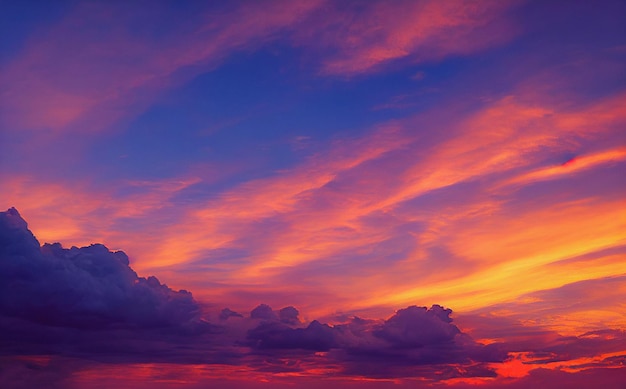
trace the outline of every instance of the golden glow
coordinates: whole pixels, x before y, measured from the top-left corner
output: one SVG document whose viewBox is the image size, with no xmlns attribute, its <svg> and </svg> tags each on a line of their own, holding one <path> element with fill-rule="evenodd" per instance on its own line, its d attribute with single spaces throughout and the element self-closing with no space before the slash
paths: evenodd
<svg viewBox="0 0 626 389">
<path fill-rule="evenodd" d="M 437 129 L 439 112 L 381 125 L 365 137 L 347 142 L 336 142 L 329 151 L 311 157 L 301 165 L 270 177 L 242 183 L 201 204 L 172 204 L 171 199 L 187 187 L 202 182 L 199 175 L 171 180 L 131 183 L 140 190 L 136 194 L 121 196 L 110 192 L 31 181 L 26 177 L 12 178 L 9 198 L 22 198 L 17 205 L 42 241 L 61 241 L 67 245 L 100 242 L 129 251 L 134 268 L 143 274 L 166 274 L 168 285 L 187 289 L 204 298 L 226 297 L 232 288 L 263 288 L 265 293 L 289 295 L 310 314 L 330 314 L 342 304 L 357 309 L 439 303 L 463 311 L 507 301 L 537 290 L 555 288 L 571 282 L 620 274 L 620 256 L 611 256 L 585 264 L 549 267 L 558 261 L 626 243 L 625 201 L 575 193 L 566 201 L 549 186 L 554 179 L 626 160 L 623 146 L 581 155 L 567 165 L 538 167 L 542 161 L 541 148 L 570 153 L 576 148 L 576 139 L 605 136 L 623 122 L 626 112 L 618 103 L 622 95 L 572 113 L 549 105 L 530 105 L 521 97 L 509 96 L 447 124 L 448 137 L 431 140 L 436 144 L 426 152 L 415 153 L 409 146 L 417 147 L 421 139 L 410 129 L 425 121 Z M 472 199 L 456 194 L 438 206 L 421 207 L 418 202 L 460 184 L 480 185 Z M 241 258 L 210 263 L 211 272 L 177 273 L 189 263 L 210 259 L 213 253 L 231 249 L 241 251 Z M 546 186 L 547 196 L 536 200 L 516 198 L 516 190 L 527 183 Z M 320 298 L 297 294 L 299 274 L 318 287 Z M 116 226 L 121 221 L 140 222 L 144 227 L 130 234 Z M 337 266 L 338 271 L 315 271 L 326 266 Z M 610 323 L 623 323 L 623 316 L 612 317 Z M 346 278 L 342 272 L 350 270 L 356 276 Z M 388 243 L 401 236 L 401 243 Z M 204 290 L 206 280 L 214 285 Z M 165 211 L 172 219 L 161 217 Z"/>
</svg>

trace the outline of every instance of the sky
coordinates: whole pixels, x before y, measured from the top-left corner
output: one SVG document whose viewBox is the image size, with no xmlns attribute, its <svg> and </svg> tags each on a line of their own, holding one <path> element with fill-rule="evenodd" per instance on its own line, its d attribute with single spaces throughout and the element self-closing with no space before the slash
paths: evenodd
<svg viewBox="0 0 626 389">
<path fill-rule="evenodd" d="M 25 1 L 1 1 L 0 30 L 0 201 L 0 382 L 3 387 L 28 388 L 43 382 L 65 388 L 191 388 L 215 385 L 226 388 L 411 388 L 590 387 L 620 388 L 626 377 L 626 29 L 624 1 L 284 1 Z"/>
</svg>

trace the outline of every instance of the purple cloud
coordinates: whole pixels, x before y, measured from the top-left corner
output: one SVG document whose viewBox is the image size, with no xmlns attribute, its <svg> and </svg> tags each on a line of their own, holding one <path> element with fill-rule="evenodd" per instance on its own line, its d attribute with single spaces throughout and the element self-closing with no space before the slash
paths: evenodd
<svg viewBox="0 0 626 389">
<path fill-rule="evenodd" d="M 227 320 L 232 317 L 237 317 L 241 318 L 244 316 L 228 308 L 224 308 L 220 313 L 219 318 L 222 321 Z"/>
<path fill-rule="evenodd" d="M 257 327 L 249 331 L 247 337 L 248 341 L 248 345 L 255 349 L 297 349 L 315 351 L 327 351 L 338 346 L 336 339 L 336 333 L 332 327 L 314 320 L 305 328 L 291 328 L 282 323 L 276 322 L 268 322 L 262 323 Z"/>
<path fill-rule="evenodd" d="M 451 373 L 451 377 L 489 377 L 496 374 L 487 364 L 493 362 L 503 362 L 507 357 L 507 353 L 499 344 L 483 345 L 476 342 L 452 323 L 451 310 L 434 304 L 431 308 L 413 306 L 399 310 L 386 321 L 368 320 L 354 317 L 346 323 L 332 326 L 314 320 L 307 326 L 289 325 L 270 315 L 274 313 L 268 305 L 255 308 L 255 317 L 262 308 L 265 320 L 247 332 L 245 344 L 255 352 L 278 358 L 282 355 L 298 355 L 305 359 L 317 352 L 327 352 L 328 359 L 342 365 L 346 374 L 382 377 L 431 376 L 436 371 L 427 366 L 438 366 L 450 364 L 467 366 L 463 373 Z M 423 367 L 415 370 L 419 366 Z"/>
<path fill-rule="evenodd" d="M 453 342 L 456 335 L 461 334 L 461 332 L 456 326 L 451 324 L 452 320 L 449 316 L 452 312 L 452 310 L 444 308 L 438 305 L 434 305 L 429 309 L 413 306 L 399 310 L 396 314 L 386 321 L 384 325 L 378 330 L 374 332 L 375 336 L 385 339 L 395 347 L 400 348 L 409 348 L 422 347 L 434 344 Z"/>
<path fill-rule="evenodd" d="M 284 323 L 292 325 L 296 325 L 300 323 L 299 317 L 299 312 L 296 308 L 292 306 L 288 306 L 281 309 L 280 308 L 279 315 L 280 321 Z"/>
<path fill-rule="evenodd" d="M 17 211 L 12 208 L 0 214 L 0 346 L 6 358 L 27 354 L 50 355 L 107 362 L 156 362 L 235 365 L 244 365 L 254 372 L 303 372 L 311 367 L 331 368 L 346 377 L 359 376 L 378 378 L 418 377 L 434 381 L 458 378 L 498 376 L 494 364 L 510 361 L 515 353 L 525 353 L 537 367 L 570 360 L 580 360 L 582 365 L 571 366 L 581 369 L 612 367 L 623 365 L 624 332 L 617 330 L 594 331 L 577 337 L 553 337 L 548 343 L 536 344 L 536 338 L 484 345 L 476 341 L 453 323 L 452 310 L 436 304 L 429 308 L 412 306 L 399 310 L 386 320 L 374 320 L 351 317 L 341 324 L 329 325 L 316 320 L 302 323 L 296 307 L 288 306 L 276 311 L 266 304 L 260 304 L 246 317 L 225 307 L 217 316 L 217 324 L 211 324 L 202 318 L 200 306 L 186 290 L 175 291 L 163 284 L 155 277 L 140 277 L 129 267 L 129 258 L 122 251 L 112 252 L 101 244 L 65 249 L 58 243 L 41 246 Z M 600 350 L 609 355 L 589 363 L 584 359 Z"/>
<path fill-rule="evenodd" d="M 205 336 L 217 328 L 201 319 L 199 305 L 188 291 L 175 291 L 163 284 L 155 277 L 140 277 L 130 268 L 128 256 L 120 251 L 112 252 L 99 243 L 86 247 L 65 249 L 58 243 L 40 245 L 16 210 L 12 208 L 5 212 L 0 212 L 0 347 L 6 355 L 49 354 L 86 357 L 90 359 L 163 361 L 190 360 L 198 361 L 209 357 L 200 353 L 197 346 L 186 353 L 172 353 L 172 346 L 182 346 L 189 343 L 200 344 L 209 339 Z"/>
<path fill-rule="evenodd" d="M 0 248 L 0 307 L 5 316 L 26 319 L 43 325 L 88 328 L 138 328 L 183 327 L 199 320 L 199 306 L 188 291 L 175 291 L 163 284 L 155 277 L 141 278 L 129 267 L 129 258 L 122 251 L 112 252 L 99 243 L 86 247 L 65 249 L 58 243 L 40 246 L 17 211 L 13 208 L 0 214 L 0 237 L 2 244 Z"/>
<path fill-rule="evenodd" d="M 274 312 L 271 307 L 266 304 L 261 304 L 255 308 L 251 311 L 250 316 L 253 319 L 257 319 L 264 320 L 273 321 L 278 319 L 277 315 Z"/>
<path fill-rule="evenodd" d="M 69 351 L 71 356 L 88 350 L 114 354 L 137 353 L 139 359 L 164 354 L 166 360 L 224 361 L 223 355 L 233 355 L 232 363 L 237 363 L 237 347 L 248 346 L 252 354 L 261 353 L 278 356 L 285 352 L 306 355 L 321 351 L 329 352 L 330 358 L 349 363 L 374 362 L 389 359 L 404 361 L 403 364 L 456 363 L 492 360 L 493 356 L 452 323 L 451 310 L 435 305 L 429 309 L 413 306 L 399 311 L 385 322 L 353 318 L 348 323 L 331 326 L 315 320 L 309 323 L 301 323 L 297 308 L 290 306 L 274 311 L 269 305 L 261 304 L 252 310 L 248 318 L 227 308 L 218 315 L 218 325 L 212 325 L 202 319 L 199 305 L 188 291 L 174 291 L 152 276 L 146 278 L 140 277 L 129 267 L 129 258 L 122 251 L 112 252 L 101 244 L 65 249 L 58 243 L 40 245 L 16 209 L 0 213 L 0 309 L 0 325 L 11 349 L 20 352 L 28 345 L 37 350 Z M 194 342 L 195 346 L 181 354 L 164 352 L 169 348 L 155 341 L 156 337 L 165 342 Z M 234 322 L 227 319 L 234 317 L 242 318 Z M 502 354 L 498 354 L 495 360 L 502 360 Z M 106 341 L 101 340 L 104 332 Z"/>
</svg>

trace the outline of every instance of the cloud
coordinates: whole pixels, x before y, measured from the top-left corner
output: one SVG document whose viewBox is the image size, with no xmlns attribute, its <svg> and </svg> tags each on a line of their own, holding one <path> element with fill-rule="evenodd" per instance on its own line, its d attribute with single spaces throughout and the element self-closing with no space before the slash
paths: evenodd
<svg viewBox="0 0 626 389">
<path fill-rule="evenodd" d="M 511 5 L 493 1 L 480 3 L 420 1 L 391 6 L 384 2 L 372 2 L 365 6 L 340 5 L 321 1 L 294 2 L 268 1 L 260 5 L 253 2 L 234 3 L 224 7 L 204 5 L 191 14 L 160 4 L 146 11 L 126 5 L 107 3 L 78 4 L 61 20 L 27 40 L 24 49 L 4 67 L 0 81 L 3 86 L 3 118 L 11 127 L 34 130 L 97 132 L 109 129 L 111 125 L 146 107 L 159 94 L 219 65 L 235 52 L 257 48 L 278 39 L 277 31 L 284 33 L 295 46 L 304 47 L 317 58 L 321 57 L 323 72 L 327 74 L 354 74 L 374 70 L 381 64 L 405 57 L 421 61 L 471 53 L 505 42 L 513 35 L 511 27 L 500 18 Z"/>
<path fill-rule="evenodd" d="M 266 304 L 261 304 L 255 308 L 251 311 L 250 316 L 253 319 L 258 319 L 270 321 L 277 320 L 277 316 L 274 312 L 271 307 Z"/>
<path fill-rule="evenodd" d="M 542 168 L 530 172 L 515 178 L 505 184 L 515 184 L 526 183 L 545 180 L 549 180 L 577 173 L 579 171 L 587 170 L 601 164 L 621 162 L 626 158 L 626 148 L 621 147 L 608 150 L 589 155 L 578 156 L 568 160 L 560 165 Z"/>
<path fill-rule="evenodd" d="M 270 1 L 262 5 L 251 3 L 223 7 L 203 6 L 190 15 L 161 3 L 147 10 L 123 4 L 105 3 L 77 4 L 57 23 L 29 39 L 23 51 L 9 62 L 3 70 L 0 82 L 3 86 L 2 99 L 3 118 L 10 127 L 37 130 L 96 132 L 108 129 L 111 124 L 145 108 L 163 90 L 176 86 L 198 74 L 214 67 L 231 54 L 272 39 L 275 32 L 301 20 L 319 2 L 293 3 Z"/>
<path fill-rule="evenodd" d="M 345 350 L 345 360 L 354 363 L 359 362 L 368 365 L 377 361 L 392 360 L 399 365 L 469 364 L 478 364 L 488 362 L 502 362 L 506 357 L 506 352 L 499 348 L 499 345 L 487 345 L 479 344 L 453 324 L 450 315 L 453 311 L 434 304 L 431 308 L 412 306 L 399 310 L 382 324 L 356 319 L 340 328 L 347 340 Z M 406 374 L 383 368 L 379 373 L 386 375 Z M 479 374 L 494 374 L 488 369 L 483 369 Z M 352 366 L 357 369 L 365 369 L 360 366 Z M 349 338 L 344 334 L 349 333 Z"/>
<path fill-rule="evenodd" d="M 452 364 L 473 365 L 490 362 L 503 362 L 508 354 L 496 345 L 485 346 L 474 341 L 453 324 L 450 315 L 452 311 L 435 304 L 430 308 L 413 306 L 398 310 L 395 314 L 384 322 L 353 317 L 343 324 L 330 325 L 314 320 L 306 326 L 295 328 L 267 315 L 262 316 L 267 319 L 248 331 L 246 337 L 248 346 L 264 355 L 278 357 L 287 350 L 298 355 L 312 355 L 316 352 L 326 352 L 329 360 L 344 366 L 346 374 L 353 374 L 397 377 L 413 375 L 406 368 L 395 369 L 399 366 L 423 366 L 443 364 Z M 492 371 L 486 367 L 466 374 L 493 375 Z M 421 370 L 418 375 L 428 375 L 433 371 Z M 264 310 L 269 312 L 268 307 L 263 305 Z"/>
<path fill-rule="evenodd" d="M 168 327 L 182 329 L 200 324 L 198 305 L 189 291 L 175 291 L 160 283 L 156 277 L 140 278 L 129 266 L 129 260 L 126 254 L 120 251 L 112 252 L 99 243 L 85 247 L 65 249 L 58 243 L 41 245 L 27 228 L 27 224 L 15 209 L 0 213 L 0 305 L 3 316 L 28 320 L 41 325 L 97 329 L 123 328 L 144 329 Z"/>
<path fill-rule="evenodd" d="M 534 336 L 553 334 L 572 336 L 585 332 L 601 330 L 607 328 L 626 328 L 626 311 L 615 308 L 620 305 L 626 290 L 626 275 L 622 275 L 583 280 L 574 282 L 555 288 L 535 291 L 521 295 L 513 300 L 481 308 L 475 311 L 461 315 L 459 319 L 463 326 L 471 329 L 470 333 L 477 338 L 506 339 L 510 342 L 515 338 L 527 337 L 531 328 Z M 555 263 L 547 268 L 562 267 L 561 271 L 574 271 L 592 261 L 597 266 L 604 266 L 612 268 L 623 259 L 626 247 L 622 246 L 593 253 L 589 255 Z"/>
<path fill-rule="evenodd" d="M 426 383 L 441 381 L 496 379 L 510 376 L 510 368 L 521 363 L 524 368 L 516 377 L 523 379 L 534 376 L 537 369 L 561 369 L 573 373 L 621 366 L 626 348 L 624 331 L 605 329 L 568 337 L 529 331 L 525 335 L 486 344 L 476 341 L 454 324 L 451 310 L 435 304 L 429 308 L 413 306 L 398 310 L 386 320 L 345 317 L 333 326 L 316 320 L 301 322 L 298 309 L 290 305 L 275 312 L 268 304 L 259 304 L 247 317 L 227 308 L 222 310 L 213 325 L 202 318 L 200 306 L 187 291 L 173 291 L 155 277 L 141 278 L 129 267 L 129 258 L 121 251 L 112 252 L 101 244 L 65 249 L 58 243 L 41 246 L 17 211 L 13 208 L 0 213 L 0 338 L 7 369 L 0 371 L 0 381 L 19 382 L 18 375 L 35 365 L 39 372 L 26 382 L 53 381 L 65 382 L 75 376 L 73 369 L 85 369 L 94 361 L 117 364 L 157 362 L 167 369 L 168 364 L 203 366 L 213 365 L 222 371 L 245 371 L 248 378 L 255 380 L 269 373 L 316 377 L 330 372 L 343 379 L 365 377 L 372 379 L 419 379 Z M 24 354 L 54 355 L 43 361 L 24 356 Z M 67 367 L 53 375 L 53 367 L 62 364 Z"/>
<path fill-rule="evenodd" d="M 396 347 L 407 348 L 422 347 L 433 344 L 449 342 L 453 340 L 456 335 L 461 333 L 457 327 L 451 324 L 452 320 L 449 316 L 452 312 L 450 309 L 445 309 L 438 305 L 434 305 L 431 309 L 413 306 L 398 311 L 395 315 L 385 322 L 384 326 L 374 333 L 375 335 L 388 341 Z"/>
<path fill-rule="evenodd" d="M 373 1 L 363 4 L 332 4 L 324 8 L 322 12 L 313 12 L 309 24 L 305 23 L 295 34 L 295 40 L 299 45 L 312 46 L 313 50 L 322 53 L 322 73 L 334 75 L 353 75 L 378 71 L 384 65 L 403 59 L 413 63 L 439 60 L 445 57 L 473 53 L 504 43 L 517 34 L 518 30 L 513 21 L 507 19 L 507 11 L 517 4 L 513 2 L 504 3 L 495 1 L 472 2 L 462 1 L 441 2 L 425 0 L 401 2 L 392 6 L 385 2 Z"/>
<path fill-rule="evenodd" d="M 240 318 L 244 316 L 228 308 L 224 308 L 220 313 L 219 318 L 221 320 L 227 320 L 232 317 L 238 317 Z"/>
<path fill-rule="evenodd" d="M 335 335 L 332 327 L 314 320 L 305 328 L 299 328 L 293 329 L 281 323 L 275 322 L 262 323 L 257 327 L 249 331 L 247 337 L 249 345 L 256 349 L 296 349 L 316 351 L 327 351 L 337 346 Z"/>
<path fill-rule="evenodd" d="M 248 345 L 253 356 L 258 352 L 279 357 L 284 350 L 310 356 L 315 352 L 329 352 L 329 360 L 335 363 L 353 363 L 360 360 L 383 361 L 387 358 L 418 364 L 484 362 L 483 348 L 452 324 L 451 310 L 435 305 L 429 309 L 413 306 L 400 310 L 385 322 L 352 318 L 348 323 L 331 326 L 315 320 L 308 323 L 301 322 L 297 308 L 289 305 L 275 312 L 268 304 L 260 304 L 245 317 L 229 309 L 221 310 L 218 324 L 210 324 L 201 318 L 200 306 L 186 290 L 174 291 L 152 276 L 146 278 L 140 277 L 130 268 L 128 255 L 120 251 L 112 252 L 101 244 L 65 249 L 58 243 L 40 245 L 16 209 L 12 208 L 0 214 L 0 327 L 5 338 L 5 349 L 14 352 L 58 352 L 72 356 L 98 354 L 102 358 L 120 358 L 133 354 L 135 359 L 191 360 L 213 363 L 225 360 L 238 365 L 241 352 L 238 345 Z M 176 344 L 190 343 L 195 345 L 182 352 L 167 352 Z"/>
<path fill-rule="evenodd" d="M 280 321 L 287 324 L 294 325 L 300 323 L 299 317 L 299 312 L 296 308 L 292 306 L 288 306 L 281 309 L 280 308 L 279 315 Z"/>
</svg>

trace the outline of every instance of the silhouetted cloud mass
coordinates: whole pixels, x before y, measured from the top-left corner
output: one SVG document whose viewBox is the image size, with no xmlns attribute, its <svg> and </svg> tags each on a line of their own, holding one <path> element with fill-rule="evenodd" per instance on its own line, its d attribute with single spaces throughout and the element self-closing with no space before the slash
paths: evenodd
<svg viewBox="0 0 626 389">
<path fill-rule="evenodd" d="M 452 320 L 449 316 L 453 310 L 443 308 L 437 304 L 428 309 L 414 306 L 399 310 L 396 314 L 386 321 L 380 329 L 375 332 L 375 335 L 386 340 L 395 347 L 403 348 L 422 347 L 429 345 L 454 341 L 455 336 L 462 333 L 456 326 L 451 324 Z"/>
<path fill-rule="evenodd" d="M 397 371 L 398 366 L 411 366 L 439 364 L 461 364 L 501 362 L 507 358 L 507 353 L 500 344 L 484 345 L 476 342 L 452 323 L 451 310 L 434 304 L 431 308 L 412 306 L 398 310 L 394 315 L 384 322 L 377 320 L 367 320 L 355 317 L 345 323 L 332 326 L 314 320 L 306 326 L 290 325 L 274 317 L 270 307 L 263 305 L 252 311 L 251 318 L 259 318 L 259 312 L 265 312 L 262 322 L 248 331 L 245 344 L 257 351 L 278 356 L 284 350 L 306 354 L 323 351 L 327 351 L 333 360 L 340 361 L 350 367 L 355 374 L 364 375 L 396 376 L 407 373 Z M 490 369 L 482 370 L 468 375 L 490 376 L 494 373 Z"/>
<path fill-rule="evenodd" d="M 291 328 L 284 324 L 279 322 L 265 322 L 248 332 L 247 338 L 251 347 L 259 349 L 298 349 L 316 351 L 327 351 L 338 346 L 336 339 L 336 334 L 332 327 L 314 320 L 306 328 Z"/>
<path fill-rule="evenodd" d="M 278 318 L 271 307 L 266 304 L 261 304 L 255 308 L 251 311 L 250 316 L 252 319 L 269 320 L 277 320 Z"/>
<path fill-rule="evenodd" d="M 103 245 L 95 244 L 86 247 L 65 249 L 58 243 L 40 245 L 15 208 L 0 213 L 0 348 L 4 354 L 14 355 L 33 354 L 48 354 L 116 361 L 157 361 L 200 360 L 201 355 L 197 349 L 183 354 L 172 353 L 172 346 L 195 344 L 215 327 L 201 319 L 199 305 L 188 291 L 175 291 L 163 284 L 155 277 L 140 277 L 130 268 L 128 256 L 120 251 L 112 252 Z"/>
<path fill-rule="evenodd" d="M 65 249 L 58 243 L 40 245 L 16 210 L 12 208 L 0 215 L 0 308 L 4 315 L 28 320 L 44 325 L 99 329 L 104 328 L 133 328 L 184 327 L 199 319 L 199 306 L 188 291 L 173 291 L 153 276 L 146 278 L 140 277 L 130 268 L 128 256 L 122 251 L 111 252 L 104 245 L 94 244 L 87 247 Z"/>
<path fill-rule="evenodd" d="M 108 352 L 122 353 L 134 350 L 136 359 L 144 358 L 147 350 L 154 350 L 156 340 L 181 342 L 180 335 L 198 339 L 193 350 L 205 352 L 202 361 L 214 361 L 211 351 L 218 345 L 231 351 L 242 345 L 249 347 L 251 353 L 261 352 L 278 356 L 284 352 L 306 355 L 321 351 L 332 351 L 332 357 L 340 361 L 378 361 L 389 358 L 419 364 L 492 360 L 503 360 L 504 354 L 491 353 L 464 334 L 452 323 L 451 310 L 435 305 L 430 308 L 412 306 L 398 311 L 386 321 L 352 318 L 349 322 L 332 326 L 315 320 L 308 323 L 301 322 L 297 308 L 288 306 L 276 311 L 266 304 L 260 304 L 246 317 L 225 307 L 219 314 L 217 324 L 210 324 L 201 317 L 200 306 L 186 290 L 174 291 L 154 277 L 139 277 L 129 265 L 129 257 L 121 251 L 112 252 L 100 243 L 86 247 L 65 249 L 58 243 L 40 245 L 16 209 L 0 213 L 0 293 L 1 323 L 6 343 L 18 351 L 27 344 L 33 349 L 41 349 L 42 344 L 62 345 L 52 349 L 74 352 L 86 349 L 96 352 L 103 349 Z M 104 334 L 117 341 L 118 346 L 105 346 L 96 339 Z M 72 339 L 73 346 L 64 345 L 67 339 Z M 140 341 L 129 345 L 129 338 Z M 229 318 L 240 318 L 233 322 Z M 179 358 L 171 355 L 165 358 Z"/>
<path fill-rule="evenodd" d="M 219 318 L 222 321 L 227 320 L 232 317 L 238 317 L 240 318 L 244 316 L 228 308 L 224 308 L 220 313 Z"/>
<path fill-rule="evenodd" d="M 129 265 L 129 257 L 121 251 L 112 252 L 101 244 L 65 249 L 58 243 L 40 245 L 16 209 L 0 212 L 0 346 L 5 356 L 31 354 L 53 354 L 61 357 L 84 358 L 117 362 L 141 361 L 243 365 L 260 372 L 296 372 L 318 364 L 331 366 L 344 376 L 389 377 L 419 377 L 435 381 L 463 377 L 493 377 L 497 375 L 492 363 L 510 361 L 514 352 L 525 351 L 535 364 L 546 364 L 574 357 L 582 358 L 599 349 L 612 354 L 623 350 L 625 336 L 623 331 L 597 332 L 567 338 L 559 337 L 541 346 L 528 343 L 494 343 L 487 345 L 477 342 L 453 323 L 452 310 L 434 304 L 431 308 L 412 306 L 399 310 L 385 321 L 348 316 L 341 324 L 328 325 L 317 320 L 302 322 L 296 307 L 288 306 L 276 311 L 266 304 L 260 304 L 246 316 L 227 308 L 222 309 L 213 325 L 204 319 L 199 305 L 188 291 L 174 291 L 154 277 L 139 277 Z M 622 358 L 606 359 L 589 366 L 595 368 L 622 363 Z M 300 363 L 273 363 L 286 358 Z"/>
<path fill-rule="evenodd" d="M 288 306 L 281 309 L 280 308 L 279 315 L 280 321 L 287 324 L 295 325 L 299 323 L 300 323 L 299 317 L 299 312 L 296 308 L 292 306 Z"/>
</svg>

